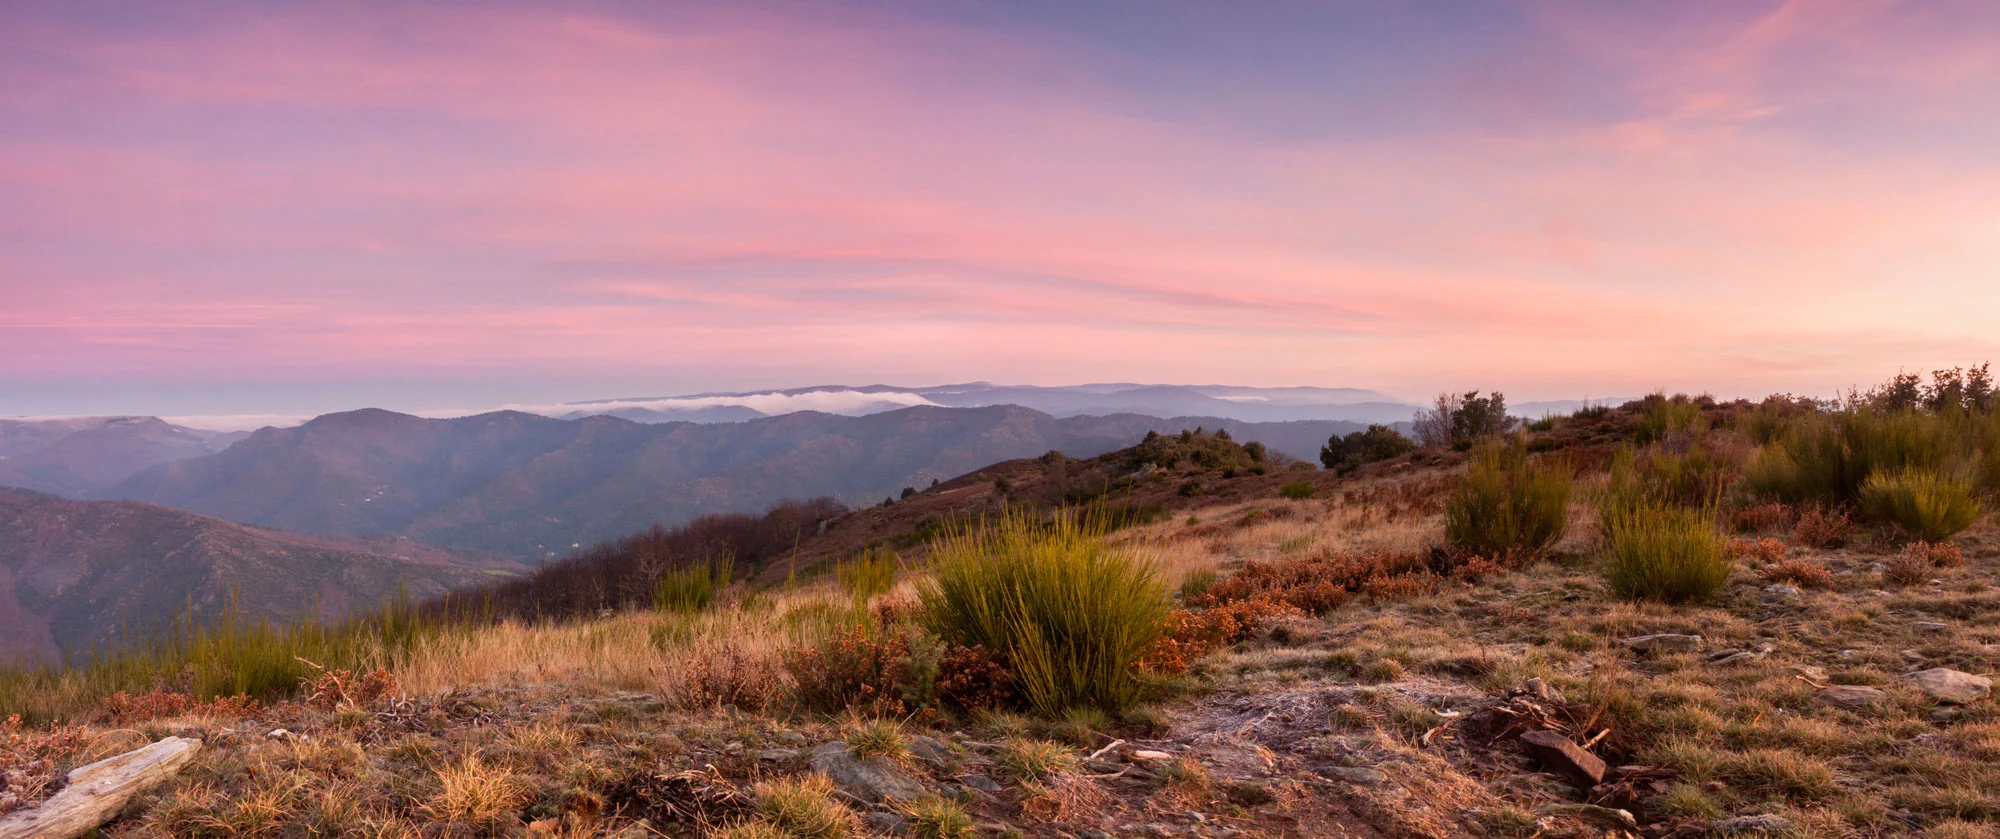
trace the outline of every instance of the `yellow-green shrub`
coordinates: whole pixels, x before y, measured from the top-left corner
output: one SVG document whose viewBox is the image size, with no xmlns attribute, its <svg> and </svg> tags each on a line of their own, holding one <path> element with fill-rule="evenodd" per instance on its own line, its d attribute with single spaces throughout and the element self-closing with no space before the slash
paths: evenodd
<svg viewBox="0 0 2000 839">
<path fill-rule="evenodd" d="M 1704 602 L 1725 584 L 1734 567 L 1729 542 L 1717 528 L 1708 510 L 1658 505 L 1642 505 L 1629 509 L 1607 511 L 1605 517 L 1606 541 L 1603 574 L 1608 588 L 1625 599 L 1680 603 Z"/>
<path fill-rule="evenodd" d="M 1969 482 L 1949 474 L 1925 469 L 1911 468 L 1874 474 L 1861 486 L 1859 501 L 1865 514 L 1876 521 L 1893 525 L 1913 538 L 1928 542 L 1942 541 L 1971 525 L 1980 516 L 1981 506 Z"/>
<path fill-rule="evenodd" d="M 948 642 L 1000 651 L 1007 659 L 1021 689 L 1037 712 L 1054 717 L 1074 706 L 1091 705 L 1115 712 L 1137 701 L 1142 690 L 1133 665 L 1160 636 L 1172 603 L 1153 564 L 1105 544 L 1101 527 L 1088 526 L 1069 513 L 1042 522 L 1017 513 L 988 528 L 949 535 L 934 544 L 935 572 L 918 586 L 925 619 L 933 631 Z"/>
<path fill-rule="evenodd" d="M 1568 464 L 1552 460 L 1532 461 L 1521 438 L 1510 441 L 1492 441 L 1478 446 L 1473 454 L 1467 475 L 1453 489 L 1446 503 L 1446 537 L 1452 544 L 1472 553 L 1489 556 L 1538 551 L 1560 538 L 1566 530 L 1568 504 L 1574 483 Z"/>
</svg>

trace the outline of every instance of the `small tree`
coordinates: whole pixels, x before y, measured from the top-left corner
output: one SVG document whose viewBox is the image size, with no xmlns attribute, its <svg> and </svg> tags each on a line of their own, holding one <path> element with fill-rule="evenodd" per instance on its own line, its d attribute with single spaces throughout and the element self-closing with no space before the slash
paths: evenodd
<svg viewBox="0 0 2000 839">
<path fill-rule="evenodd" d="M 1349 472 L 1365 464 L 1397 457 L 1415 448 L 1415 443 L 1392 428 L 1378 424 L 1372 424 L 1364 431 L 1353 432 L 1343 436 L 1334 434 L 1321 449 L 1320 460 L 1325 469 Z"/>
<path fill-rule="evenodd" d="M 1496 391 L 1484 396 L 1475 390 L 1461 395 L 1440 393 L 1431 409 L 1419 412 L 1414 418 L 1413 427 L 1422 445 L 1465 449 L 1481 439 L 1502 434 L 1512 429 L 1516 422 L 1506 411 L 1504 395 Z"/>
</svg>

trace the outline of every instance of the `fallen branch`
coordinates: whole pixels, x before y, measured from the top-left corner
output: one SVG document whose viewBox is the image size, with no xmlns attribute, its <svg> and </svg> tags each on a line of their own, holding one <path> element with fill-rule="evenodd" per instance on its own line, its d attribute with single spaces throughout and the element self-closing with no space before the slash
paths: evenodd
<svg viewBox="0 0 2000 839">
<path fill-rule="evenodd" d="M 172 778 L 191 760 L 202 745 L 200 740 L 169 736 L 151 745 L 75 769 L 68 774 L 66 788 L 38 806 L 0 817 L 0 839 L 76 839 L 114 818 L 135 794 Z"/>
<path fill-rule="evenodd" d="M 1089 755 L 1085 760 L 1096 760 L 1119 746 L 1124 745 L 1126 741 L 1122 739 L 1116 739 L 1111 743 L 1096 751 Z"/>
</svg>

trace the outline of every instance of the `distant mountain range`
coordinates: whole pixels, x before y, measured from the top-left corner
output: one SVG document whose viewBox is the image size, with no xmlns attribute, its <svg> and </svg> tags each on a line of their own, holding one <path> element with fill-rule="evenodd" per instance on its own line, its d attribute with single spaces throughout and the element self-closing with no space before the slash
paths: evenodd
<svg viewBox="0 0 2000 839">
<path fill-rule="evenodd" d="M 148 466 L 219 452 L 247 433 L 205 431 L 173 425 L 154 417 L 100 417 L 92 418 L 32 421 L 0 420 L 0 485 L 74 498 L 91 497 Z"/>
<path fill-rule="evenodd" d="M 534 412 L 566 418 L 605 414 L 641 422 L 729 422 L 806 410 L 855 416 L 919 406 L 958 407 L 1021 406 L 1056 416 L 1135 414 L 1159 417 L 1204 416 L 1247 422 L 1330 420 L 1369 423 L 1395 423 L 1409 420 L 1416 408 L 1374 391 L 1348 388 L 1270 388 L 1112 383 L 1057 387 L 1003 386 L 982 382 L 917 388 L 887 386 L 822 386 L 763 392 L 705 393 L 677 396 L 642 397 L 531 407 Z"/>
<path fill-rule="evenodd" d="M 706 513 L 760 510 L 781 499 L 832 496 L 851 503 L 869 503 L 906 486 L 920 487 L 1000 461 L 1058 450 L 1087 457 L 1132 444 L 1150 430 L 1229 426 L 1240 441 L 1260 440 L 1275 451 L 1305 458 L 1331 435 L 1360 428 L 1345 422 L 1242 423 L 1215 417 L 1156 418 L 1131 414 L 1058 418 L 1018 406 L 979 408 L 918 407 L 861 416 L 803 412 L 740 422 L 646 424 L 600 415 L 564 421 L 518 411 L 452 419 L 427 419 L 375 409 L 331 414 L 290 429 L 265 428 L 217 454 L 155 465 L 104 491 L 104 495 L 180 508 L 232 521 L 309 533 L 355 536 L 392 533 L 444 547 L 539 559 L 659 523 L 673 525 Z"/>
<path fill-rule="evenodd" d="M 182 511 L 132 502 L 80 502 L 27 491 L 0 489 L 0 664 L 35 659 L 52 662 L 65 652 L 75 656 L 151 633 L 170 620 L 191 613 L 198 620 L 212 620 L 233 602 L 245 621 L 290 622 L 316 607 L 322 616 L 333 617 L 376 605 L 400 588 L 419 598 L 487 579 L 491 573 L 521 571 L 520 564 L 468 558 L 412 542 L 389 539 L 369 542 L 297 535 L 247 527 Z"/>
</svg>

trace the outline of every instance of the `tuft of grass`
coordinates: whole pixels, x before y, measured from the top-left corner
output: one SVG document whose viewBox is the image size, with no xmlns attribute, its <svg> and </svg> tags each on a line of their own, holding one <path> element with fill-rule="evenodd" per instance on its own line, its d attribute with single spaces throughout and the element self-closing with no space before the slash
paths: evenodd
<svg viewBox="0 0 2000 839">
<path fill-rule="evenodd" d="M 1010 777 L 1023 781 L 1038 781 L 1055 775 L 1075 773 L 1081 768 L 1081 760 L 1069 747 L 1050 741 L 1016 737 L 1003 742 L 999 763 L 1001 770 Z"/>
<path fill-rule="evenodd" d="M 1893 525 L 1905 534 L 1925 542 L 1941 542 L 1970 526 L 1981 514 L 1981 506 L 1970 483 L 1949 474 L 1925 469 L 1907 468 L 1871 475 L 1859 488 L 1859 500 L 1862 510 L 1870 519 Z"/>
<path fill-rule="evenodd" d="M 1968 457 L 1976 438 L 1960 427 L 1963 421 L 1955 417 L 1911 411 L 1888 411 L 1852 404 L 1834 414 L 1808 414 L 1790 422 L 1784 432 L 1763 450 L 1746 475 L 1749 486 L 1758 494 L 1789 503 L 1839 507 L 1857 502 L 1863 484 L 1875 475 L 1909 469 L 1945 472 Z"/>
<path fill-rule="evenodd" d="M 1171 602 L 1154 564 L 1104 544 L 1102 528 L 1089 526 L 1070 513 L 1043 522 L 1017 513 L 984 530 L 955 532 L 934 544 L 935 572 L 919 588 L 925 618 L 934 633 L 951 643 L 1003 652 L 1031 706 L 1039 713 L 1052 718 L 1073 707 L 1090 705 L 1114 713 L 1137 702 L 1143 691 L 1134 666 L 1163 633 Z"/>
<path fill-rule="evenodd" d="M 1310 481 L 1304 479 L 1290 482 L 1282 486 L 1279 491 L 1280 496 L 1287 499 L 1298 500 L 1312 498 L 1317 492 L 1316 486 Z"/>
<path fill-rule="evenodd" d="M 512 816 L 523 799 L 523 792 L 517 778 L 503 766 L 488 765 L 477 756 L 468 756 L 460 761 L 436 769 L 440 790 L 423 808 L 436 820 L 456 822 L 474 826 L 496 825 L 503 819 Z"/>
<path fill-rule="evenodd" d="M 855 756 L 861 758 L 884 757 L 894 761 L 904 761 L 910 757 L 908 737 L 893 720 L 876 719 L 850 727 L 845 733 L 850 749 Z"/>
<path fill-rule="evenodd" d="M 765 821 L 782 835 L 791 839 L 843 839 L 855 831 L 854 815 L 834 797 L 835 787 L 825 775 L 813 774 L 778 779 L 761 784 L 755 790 L 756 809 Z"/>
<path fill-rule="evenodd" d="M 1565 531 L 1573 482 L 1571 470 L 1566 463 L 1547 460 L 1531 462 L 1524 442 L 1518 438 L 1510 442 L 1490 441 L 1476 448 L 1467 475 L 1453 489 L 1446 503 L 1446 536 L 1453 545 L 1481 556 L 1502 556 L 1522 552 L 1536 552 L 1558 540 Z"/>
<path fill-rule="evenodd" d="M 905 808 L 903 814 L 908 819 L 907 832 L 913 839 L 966 839 L 975 835 L 975 826 L 971 817 L 958 804 L 939 798 L 924 798 Z"/>
<path fill-rule="evenodd" d="M 1727 539 L 1719 532 L 1707 511 L 1674 507 L 1645 506 L 1606 515 L 1606 541 L 1603 573 L 1607 586 L 1621 598 L 1680 604 L 1706 601 L 1725 584 L 1733 569 L 1732 553 Z"/>
</svg>

